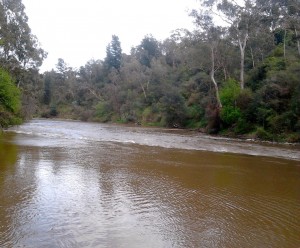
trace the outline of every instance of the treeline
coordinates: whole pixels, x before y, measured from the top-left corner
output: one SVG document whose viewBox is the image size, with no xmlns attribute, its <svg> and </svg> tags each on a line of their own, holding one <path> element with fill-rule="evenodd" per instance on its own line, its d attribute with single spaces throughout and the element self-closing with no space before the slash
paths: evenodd
<svg viewBox="0 0 300 248">
<path fill-rule="evenodd" d="M 150 35 L 145 36 L 138 46 L 132 48 L 130 54 L 123 54 L 119 37 L 114 35 L 106 50 L 106 58 L 102 60 L 91 60 L 78 69 L 70 68 L 63 59 L 59 59 L 55 70 L 46 72 L 42 75 L 27 74 L 23 92 L 23 116 L 61 117 L 89 121 L 132 123 L 144 125 L 198 129 L 210 133 L 218 133 L 234 135 L 246 135 L 250 137 L 271 140 L 299 142 L 300 138 L 300 3 L 296 0 L 245 0 L 241 6 L 235 0 L 203 0 L 198 2 L 202 10 L 195 10 L 190 13 L 197 27 L 195 31 L 177 30 L 166 40 L 159 41 Z M 216 23 L 226 24 L 219 27 Z"/>
</svg>

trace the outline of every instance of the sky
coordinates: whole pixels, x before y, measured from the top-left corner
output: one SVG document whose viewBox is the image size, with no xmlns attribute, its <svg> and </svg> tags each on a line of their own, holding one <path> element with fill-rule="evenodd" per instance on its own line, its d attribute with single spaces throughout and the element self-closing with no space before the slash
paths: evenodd
<svg viewBox="0 0 300 248">
<path fill-rule="evenodd" d="M 74 68 L 78 68 L 85 65 L 90 59 L 104 59 L 106 55 L 106 47 L 111 40 L 114 34 L 118 36 L 120 40 L 123 52 L 129 54 L 131 47 L 139 45 L 142 39 L 148 34 L 152 34 L 156 39 L 161 41 L 169 37 L 172 31 L 179 28 L 186 28 L 190 30 L 194 29 L 193 18 L 187 14 L 194 8 L 199 8 L 197 0 L 99 0 L 22 0 L 25 7 L 25 11 L 29 19 L 28 22 L 33 34 L 37 36 L 42 48 L 48 53 L 48 57 L 44 62 L 41 71 L 51 70 L 57 64 L 58 58 L 62 58 L 70 66 Z"/>
</svg>

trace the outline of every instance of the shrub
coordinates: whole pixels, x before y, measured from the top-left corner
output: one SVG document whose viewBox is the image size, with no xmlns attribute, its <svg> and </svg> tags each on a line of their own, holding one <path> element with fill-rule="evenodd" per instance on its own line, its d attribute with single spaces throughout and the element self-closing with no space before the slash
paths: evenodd
<svg viewBox="0 0 300 248">
<path fill-rule="evenodd" d="M 234 132 L 237 134 L 244 134 L 249 132 L 253 129 L 253 125 L 245 120 L 244 118 L 239 118 L 234 129 Z"/>
<path fill-rule="evenodd" d="M 237 122 L 241 117 L 242 115 L 240 109 L 233 106 L 224 106 L 221 111 L 221 118 L 222 120 L 226 125 L 231 126 Z"/>
<path fill-rule="evenodd" d="M 112 115 L 113 111 L 111 105 L 107 102 L 99 102 L 96 106 L 96 110 L 95 115 L 96 119 L 100 120 L 98 121 L 106 122 L 111 120 L 112 119 Z"/>
<path fill-rule="evenodd" d="M 21 120 L 18 116 L 20 109 L 21 106 L 20 101 L 20 93 L 19 89 L 15 86 L 10 76 L 7 72 L 0 68 L 0 127 L 7 127 L 11 125 L 21 124 Z"/>
<path fill-rule="evenodd" d="M 221 110 L 220 116 L 225 125 L 230 126 L 234 125 L 241 117 L 241 111 L 237 106 L 237 99 L 238 99 L 241 92 L 241 90 L 239 84 L 234 80 L 228 80 L 225 85 L 220 91 L 220 98 L 223 105 L 223 107 Z"/>
<path fill-rule="evenodd" d="M 272 134 L 271 134 L 264 129 L 265 128 L 259 127 L 258 127 L 256 131 L 256 134 L 257 138 L 264 140 L 272 140 L 273 138 Z"/>
<path fill-rule="evenodd" d="M 20 93 L 19 89 L 15 86 L 10 76 L 7 72 L 0 68 L 0 105 L 2 105 L 6 110 L 15 114 L 20 110 Z"/>
</svg>

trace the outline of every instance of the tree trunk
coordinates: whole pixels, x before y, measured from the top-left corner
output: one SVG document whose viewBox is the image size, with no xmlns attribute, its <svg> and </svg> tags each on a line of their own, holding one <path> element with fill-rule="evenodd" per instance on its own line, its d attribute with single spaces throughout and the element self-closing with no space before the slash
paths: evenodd
<svg viewBox="0 0 300 248">
<path fill-rule="evenodd" d="M 284 44 L 283 50 L 284 48 L 284 60 L 286 60 L 286 39 L 287 31 L 285 27 L 285 29 L 284 32 L 285 30 L 284 35 L 284 43 L 283 46 Z"/>
<path fill-rule="evenodd" d="M 238 42 L 239 42 L 239 43 L 241 59 L 240 64 L 240 85 L 241 89 L 244 89 L 244 71 L 245 55 L 245 51 L 247 43 L 248 38 L 248 34 L 246 34 L 243 41 L 242 42 L 240 38 Z"/>
<path fill-rule="evenodd" d="M 252 60 L 252 65 L 254 69 L 255 67 L 255 62 L 253 52 L 252 47 L 250 47 L 251 56 Z"/>
<path fill-rule="evenodd" d="M 145 99 L 147 99 L 147 95 L 144 87 L 142 84 L 143 83 L 140 83 L 141 89 L 142 87 L 143 94 Z"/>
<path fill-rule="evenodd" d="M 215 58 L 214 49 L 215 48 L 211 47 L 211 74 L 210 72 L 211 79 L 213 83 L 215 88 L 217 101 L 218 105 L 218 109 L 221 109 L 222 108 L 222 104 L 220 99 L 218 86 L 216 81 L 215 80 L 214 76 L 215 74 Z"/>
<path fill-rule="evenodd" d="M 245 51 L 242 49 L 240 50 L 241 54 L 240 69 L 240 85 L 241 89 L 244 89 L 244 65 L 245 55 Z"/>
<path fill-rule="evenodd" d="M 298 33 L 296 27 L 295 29 L 295 33 L 297 41 L 297 45 L 299 57 L 300 55 L 300 39 L 299 41 L 300 37 L 298 37 Z"/>
<path fill-rule="evenodd" d="M 225 67 L 223 67 L 224 81 L 227 81 L 227 77 L 228 79 L 227 75 L 227 71 Z"/>
</svg>

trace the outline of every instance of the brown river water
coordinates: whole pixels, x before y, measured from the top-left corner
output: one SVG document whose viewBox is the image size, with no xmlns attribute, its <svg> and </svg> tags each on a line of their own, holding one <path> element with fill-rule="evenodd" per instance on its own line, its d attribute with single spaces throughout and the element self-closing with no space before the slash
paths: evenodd
<svg viewBox="0 0 300 248">
<path fill-rule="evenodd" d="M 76 122 L 69 121 L 33 120 L 23 125 L 6 130 L 0 139 L 0 247 L 27 247 L 31 248 L 50 247 L 184 247 L 245 247 L 300 248 L 300 146 L 264 144 L 206 136 L 195 132 Z"/>
</svg>

